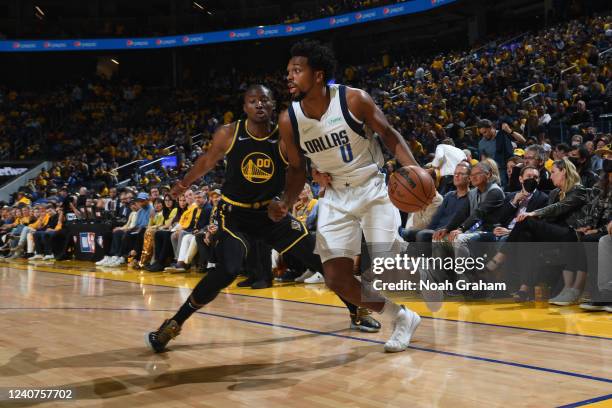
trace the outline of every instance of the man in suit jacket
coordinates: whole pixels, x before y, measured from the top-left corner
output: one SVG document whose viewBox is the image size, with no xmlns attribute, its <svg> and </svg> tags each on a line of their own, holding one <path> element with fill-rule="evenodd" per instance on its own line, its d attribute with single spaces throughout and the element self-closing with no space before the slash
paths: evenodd
<svg viewBox="0 0 612 408">
<path fill-rule="evenodd" d="M 540 182 L 540 173 L 537 167 L 525 166 L 520 169 L 519 181 L 521 185 L 521 190 L 513 193 L 508 194 L 499 215 L 500 225 L 493 230 L 493 233 L 497 239 L 504 239 L 514 227 L 518 215 L 525 212 L 530 212 L 544 207 L 548 205 L 548 195 L 538 189 Z"/>
</svg>

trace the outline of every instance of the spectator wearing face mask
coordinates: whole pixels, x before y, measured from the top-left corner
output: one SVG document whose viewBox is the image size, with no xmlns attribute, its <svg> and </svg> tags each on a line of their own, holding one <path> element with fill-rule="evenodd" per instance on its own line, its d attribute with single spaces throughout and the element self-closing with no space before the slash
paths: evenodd
<svg viewBox="0 0 612 408">
<path fill-rule="evenodd" d="M 496 270 L 507 257 L 511 249 L 516 248 L 512 243 L 553 242 L 557 243 L 561 249 L 560 259 L 564 264 L 563 275 L 564 287 L 561 293 L 549 300 L 549 303 L 561 306 L 575 304 L 579 299 L 586 282 L 586 265 L 585 255 L 580 246 L 568 244 L 578 242 L 577 229 L 580 225 L 581 212 L 588 199 L 588 191 L 580 183 L 580 177 L 574 165 L 567 158 L 555 162 L 551 176 L 554 183 L 557 188 L 550 193 L 548 205 L 534 211 L 524 212 L 516 216 L 516 224 L 508 236 L 506 242 L 510 244 L 502 246 L 499 251 L 487 264 L 487 268 L 491 271 Z M 523 279 L 522 284 L 531 289 L 534 283 L 533 266 L 533 257 L 521 252 L 516 258 L 520 264 L 518 269 Z M 521 298 L 528 298 L 534 295 L 530 292 L 524 294 Z"/>
<path fill-rule="evenodd" d="M 569 156 L 569 160 L 573 163 L 577 170 L 580 176 L 582 185 L 587 188 L 591 188 L 598 182 L 599 178 L 597 174 L 591 170 L 591 162 L 590 155 L 587 148 L 583 145 L 577 147 L 570 151 Z"/>
<path fill-rule="evenodd" d="M 509 193 L 506 197 L 504 204 L 500 213 L 500 222 L 502 226 L 496 227 L 493 232 L 496 237 L 500 237 L 507 236 L 516 224 L 516 219 L 521 213 L 534 211 L 547 205 L 548 201 L 548 195 L 538 189 L 540 173 L 537 168 L 530 166 L 526 166 L 521 168 L 519 179 L 522 189 L 517 192 Z"/>
</svg>

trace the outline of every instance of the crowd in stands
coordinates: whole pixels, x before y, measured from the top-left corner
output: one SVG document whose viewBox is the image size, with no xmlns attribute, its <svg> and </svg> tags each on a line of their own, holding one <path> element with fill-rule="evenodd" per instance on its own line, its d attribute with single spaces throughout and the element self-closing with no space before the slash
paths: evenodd
<svg viewBox="0 0 612 408">
<path fill-rule="evenodd" d="M 406 0 L 337 0 L 333 1 L 326 1 L 319 4 L 313 8 L 302 8 L 287 16 L 284 22 L 286 24 L 292 24 L 304 21 L 311 20 L 328 16 L 336 15 L 358 10 L 382 6 L 391 4 L 404 2 Z"/>
<path fill-rule="evenodd" d="M 168 16 L 167 12 L 160 12 L 153 23 L 148 17 L 89 18 L 85 16 L 79 20 L 75 18 L 64 20 L 59 23 L 53 19 L 43 19 L 21 24 L 18 30 L 7 27 L 0 34 L 0 39 L 30 39 L 51 38 L 55 39 L 96 37 L 101 38 L 128 37 L 151 37 L 194 33 L 252 27 L 258 25 L 290 24 L 391 4 L 404 2 L 406 0 L 337 0 L 325 1 L 316 0 L 309 2 L 302 2 L 295 4 L 270 3 L 261 5 L 268 13 L 253 13 L 249 7 L 244 14 L 236 12 L 236 3 L 215 3 L 200 4 L 202 8 L 195 6 L 187 13 L 180 13 L 175 16 Z M 151 8 L 144 13 L 156 13 Z M 287 10 L 291 10 L 290 14 L 283 18 Z"/>
<path fill-rule="evenodd" d="M 487 267 L 489 278 L 505 268 L 526 271 L 528 265 L 512 264 L 512 244 L 524 242 L 609 242 L 612 212 L 611 168 L 612 153 L 609 114 L 612 100 L 612 64 L 607 51 L 612 44 L 612 18 L 607 15 L 569 22 L 501 44 L 491 44 L 476 52 L 452 52 L 427 59 L 394 61 L 386 54 L 379 63 L 345 67 L 338 80 L 369 91 L 405 139 L 419 163 L 426 167 L 436 182 L 438 194 L 424 211 L 405 216 L 400 233 L 407 241 L 431 243 L 432 252 L 464 257 L 470 254 L 473 242 L 493 243 L 495 250 Z M 250 83 L 261 82 L 273 88 L 281 105 L 288 100 L 282 72 L 262 77 L 248 74 L 228 75 L 197 91 L 175 91 L 163 98 L 134 84 L 97 81 L 75 85 L 48 95 L 56 104 L 7 89 L 0 91 L 0 139 L 8 142 L 17 131 L 28 141 L 18 155 L 28 158 L 44 154 L 62 158 L 22 188 L 11 204 L 2 210 L 4 246 L 7 256 L 66 257 L 70 252 L 71 238 L 62 233 L 67 219 L 113 219 L 114 231 L 105 239 L 102 266 L 117 266 L 130 261 L 133 267 L 154 271 L 184 271 L 196 261 L 204 271 L 210 262 L 209 246 L 215 232 L 214 211 L 223 174 L 220 168 L 175 202 L 167 195 L 171 185 L 207 147 L 211 132 L 219 125 L 236 119 L 240 114 L 240 94 Z M 563 290 L 551 300 L 560 306 L 578 302 L 587 283 L 585 255 L 568 258 L 563 271 Z M 166 154 L 171 144 L 177 145 L 178 168 L 129 173 L 129 186 L 118 188 L 120 165 L 138 159 L 150 160 Z M 322 193 L 306 188 L 294 212 L 311 226 L 316 216 L 316 196 Z M 520 274 L 515 296 L 517 300 L 533 299 L 537 282 L 531 274 Z M 320 282 L 321 275 L 284 260 L 292 270 L 284 278 Z M 52 126 L 47 119 L 58 113 L 64 114 L 64 120 Z M 202 132 L 202 145 L 192 145 L 192 136 Z M 595 301 L 585 307 L 599 308 L 595 289 L 590 291 Z M 390 160 L 384 167 L 391 171 L 398 164 Z M 576 244 L 567 253 L 576 254 Z"/>
</svg>

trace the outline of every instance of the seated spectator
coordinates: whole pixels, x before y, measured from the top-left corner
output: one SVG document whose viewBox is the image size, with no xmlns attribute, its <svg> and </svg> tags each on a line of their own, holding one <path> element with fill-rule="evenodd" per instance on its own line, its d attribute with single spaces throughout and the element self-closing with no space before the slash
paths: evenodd
<svg viewBox="0 0 612 408">
<path fill-rule="evenodd" d="M 550 173 L 546 170 L 545 165 L 547 155 L 545 149 L 539 145 L 531 145 L 526 148 L 522 163 L 517 165 L 513 170 L 509 181 L 505 191 L 510 192 L 521 191 L 521 185 L 519 179 L 522 167 L 533 167 L 537 169 L 539 173 L 539 179 L 538 190 L 544 192 L 548 192 L 555 189 L 550 177 Z"/>
<path fill-rule="evenodd" d="M 298 259 L 289 255 L 281 255 L 273 250 L 272 255 L 278 263 L 285 264 L 287 267 L 286 271 L 276 279 L 282 282 L 301 282 L 313 276 L 316 271 L 312 271 L 306 268 L 304 264 Z M 306 183 L 298 198 L 292 209 L 292 215 L 301 222 L 306 225 L 313 212 L 317 211 L 318 200 L 314 198 L 310 185 Z M 249 275 L 247 279 L 239 283 L 239 287 L 252 287 L 261 288 L 268 287 L 269 282 L 265 279 L 259 279 L 255 273 Z M 252 242 L 260 247 L 264 251 L 265 244 Z M 257 271 L 257 268 L 252 269 Z"/>
<path fill-rule="evenodd" d="M 445 195 L 441 204 L 429 223 L 428 228 L 415 233 L 415 242 L 432 242 L 432 240 L 439 241 L 448 234 L 448 226 L 457 213 L 464 213 L 469 207 L 468 195 L 469 185 L 469 179 L 472 168 L 465 163 L 460 163 L 455 169 L 453 180 L 455 191 L 450 191 Z"/>
<path fill-rule="evenodd" d="M 499 214 L 504 201 L 504 194 L 500 186 L 494 180 L 493 169 L 488 163 L 480 162 L 471 172 L 470 177 L 471 183 L 474 187 L 468 193 L 468 200 L 469 206 L 463 212 L 457 213 L 448 226 L 451 230 L 446 238 L 454 246 L 455 257 L 460 257 L 464 258 L 469 257 L 470 253 L 468 244 L 472 241 L 479 241 L 486 232 L 491 232 L 495 225 L 499 223 Z"/>
<path fill-rule="evenodd" d="M 434 214 L 436 214 L 443 201 L 443 197 L 437 192 L 431 202 L 424 208 L 420 211 L 408 214 L 407 220 L 405 226 L 399 228 L 399 234 L 408 242 L 416 242 L 416 234 L 420 231 L 427 229 L 433 218 Z M 453 188 L 448 192 L 454 191 L 455 187 L 453 184 Z"/>
<path fill-rule="evenodd" d="M 196 208 L 190 223 L 188 227 L 183 230 L 182 238 L 178 245 L 179 249 L 176 264 L 166 268 L 165 271 L 170 272 L 184 272 L 190 268 L 191 261 L 197 252 L 196 235 L 201 232 L 205 232 L 209 223 L 212 209 L 212 206 L 207 201 L 207 194 L 202 191 L 195 192 L 195 200 Z"/>
<path fill-rule="evenodd" d="M 597 182 L 599 178 L 597 174 L 591 170 L 591 158 L 587 148 L 583 145 L 574 148 L 570 151 L 569 155 L 569 159 L 576 167 L 581 179 L 581 183 L 584 187 L 589 188 L 593 187 Z"/>
<path fill-rule="evenodd" d="M 47 260 L 54 260 L 55 258 L 53 251 L 53 239 L 57 232 L 61 230 L 63 226 L 63 212 L 61 208 L 56 209 L 56 206 L 50 206 L 47 211 L 51 216 L 45 227 L 45 229 L 34 232 L 35 255 L 29 259 L 34 260 L 38 259 Z"/>
<path fill-rule="evenodd" d="M 200 265 L 200 270 L 204 272 L 211 268 L 215 268 L 215 261 L 214 250 L 218 229 L 218 225 L 219 221 L 217 215 L 217 207 L 221 197 L 220 190 L 214 190 L 211 195 L 211 199 L 213 207 L 211 213 L 210 220 L 206 230 L 202 231 L 196 235 L 196 241 L 198 257 L 198 261 Z"/>
<path fill-rule="evenodd" d="M 173 256 L 173 248 L 172 235 L 176 232 L 188 227 L 191 221 L 193 213 L 195 207 L 193 191 L 189 189 L 184 194 L 179 197 L 179 203 L 177 215 L 173 221 L 172 228 L 168 230 L 162 229 L 155 232 L 154 239 L 154 248 L 155 250 L 153 263 L 145 269 L 150 272 L 160 272 L 164 270 L 164 264 L 166 264 L 167 259 Z"/>
<path fill-rule="evenodd" d="M 553 158 L 556 162 L 556 160 L 561 160 L 564 158 L 569 156 L 569 153 L 572 149 L 565 143 L 560 143 L 555 146 L 555 148 L 553 151 Z"/>
<path fill-rule="evenodd" d="M 512 250 L 512 243 L 521 242 L 565 242 L 574 243 L 578 241 L 576 231 L 580 214 L 587 199 L 587 191 L 580 183 L 580 178 L 574 165 L 567 158 L 555 162 L 551 176 L 556 189 L 552 191 L 549 197 L 549 205 L 540 209 L 530 212 L 525 212 L 517 216 L 517 223 L 508 236 L 506 243 L 486 266 L 491 271 L 495 271 L 506 258 L 508 251 Z M 563 273 L 564 287 L 561 293 L 548 301 L 552 304 L 564 306 L 576 303 L 581 295 L 586 279 L 584 252 L 580 252 L 577 245 L 560 250 L 565 262 Z M 532 292 L 534 284 L 533 267 L 533 259 L 523 253 L 517 257 L 523 288 L 528 288 L 529 292 L 518 296 L 522 299 L 534 298 Z"/>
<path fill-rule="evenodd" d="M 584 100 L 579 100 L 576 104 L 576 111 L 572 115 L 569 121 L 569 124 L 575 126 L 590 126 L 593 121 L 593 116 L 590 110 L 587 110 L 586 104 Z"/>
<path fill-rule="evenodd" d="M 524 155 L 524 151 L 521 149 L 515 149 L 514 154 L 516 155 L 507 161 L 506 172 L 509 181 L 510 180 L 511 180 L 513 170 L 517 165 L 522 164 L 522 158 Z M 523 153 L 519 156 L 517 155 L 517 151 L 519 151 Z"/>
<path fill-rule="evenodd" d="M 589 311 L 600 310 L 612 306 L 612 285 L 608 284 L 612 282 L 612 278 L 605 274 L 605 270 L 610 268 L 611 263 L 602 262 L 607 257 L 606 250 L 612 254 L 610 238 L 612 222 L 612 149 L 606 148 L 598 150 L 604 159 L 602 165 L 602 176 L 598 186 L 594 188 L 587 204 L 583 209 L 583 218 L 579 220 L 577 230 L 583 242 L 591 243 L 598 242 L 600 247 L 598 253 L 599 263 L 597 276 L 592 276 L 590 280 L 591 294 L 591 301 L 581 304 L 581 308 Z M 602 295 L 601 291 L 608 291 L 607 297 Z"/>
<path fill-rule="evenodd" d="M 99 266 L 117 266 L 125 263 L 125 259 L 121 255 L 122 245 L 125 235 L 134 229 L 136 225 L 137 213 L 139 209 L 139 203 L 135 200 L 130 201 L 130 211 L 127 222 L 122 226 L 114 228 L 109 254 L 105 258 L 106 262 L 99 264 Z"/>
<path fill-rule="evenodd" d="M 137 194 L 136 200 L 138 204 L 138 208 L 135 226 L 129 233 L 124 236 L 121 251 L 121 257 L 125 259 L 132 258 L 132 260 L 136 260 L 140 257 L 142 249 L 144 236 L 146 229 L 150 223 L 151 219 L 155 218 L 155 210 L 149 199 L 148 193 L 142 192 Z"/>
<path fill-rule="evenodd" d="M 534 167 L 526 166 L 521 168 L 519 179 L 522 187 L 520 191 L 511 193 L 506 196 L 503 206 L 499 215 L 501 225 L 495 228 L 492 233 L 498 238 L 502 238 L 507 236 L 515 226 L 517 217 L 524 212 L 531 212 L 546 206 L 548 202 L 548 195 L 538 189 L 539 179 L 539 170 Z"/>
<path fill-rule="evenodd" d="M 170 195 L 166 195 L 163 199 L 159 198 L 154 202 L 155 216 L 150 221 L 143 238 L 143 245 L 140 258 L 133 266 L 137 269 L 140 269 L 148 265 L 154 253 L 154 235 L 159 229 L 164 228 L 168 229 L 171 228 L 171 224 L 177 213 L 177 209 L 174 201 Z"/>
<path fill-rule="evenodd" d="M 34 245 L 33 236 L 34 232 L 44 230 L 50 218 L 50 214 L 48 214 L 47 207 L 41 205 L 35 207 L 34 214 L 35 220 L 22 230 L 17 247 L 27 252 L 23 255 L 27 258 L 34 256 Z"/>
</svg>

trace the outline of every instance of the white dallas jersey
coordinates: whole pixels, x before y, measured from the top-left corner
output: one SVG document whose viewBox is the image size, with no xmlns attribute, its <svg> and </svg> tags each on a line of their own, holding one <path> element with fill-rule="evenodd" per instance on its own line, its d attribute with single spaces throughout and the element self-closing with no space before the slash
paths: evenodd
<svg viewBox="0 0 612 408">
<path fill-rule="evenodd" d="M 313 165 L 318 171 L 329 173 L 333 178 L 356 177 L 361 178 L 377 174 L 384 163 L 384 159 L 380 144 L 350 112 L 346 100 L 346 85 L 331 85 L 328 87 L 330 94 L 330 105 L 319 121 L 308 117 L 304 113 L 299 102 L 292 102 L 288 110 L 292 125 L 294 134 L 304 155 L 310 159 Z"/>
</svg>

